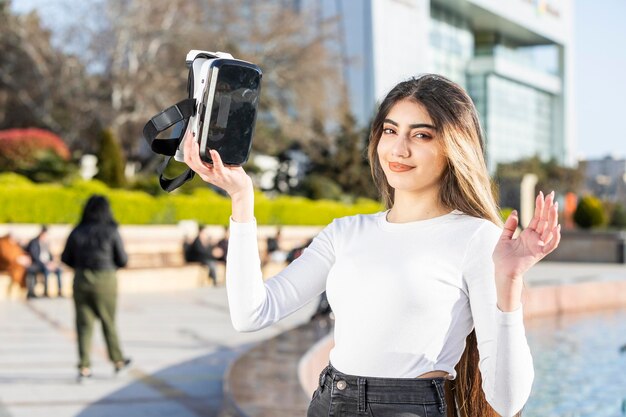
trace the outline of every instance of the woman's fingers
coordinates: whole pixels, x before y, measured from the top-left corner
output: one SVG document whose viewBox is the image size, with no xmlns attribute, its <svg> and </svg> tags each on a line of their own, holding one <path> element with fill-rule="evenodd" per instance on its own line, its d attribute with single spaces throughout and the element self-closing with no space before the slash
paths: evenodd
<svg viewBox="0 0 626 417">
<path fill-rule="evenodd" d="M 545 197 L 545 202 L 541 216 L 541 218 L 547 221 L 549 217 L 554 201 L 555 196 L 555 192 L 553 191 Z"/>
<path fill-rule="evenodd" d="M 184 161 L 191 169 L 199 174 L 204 174 L 205 169 L 206 167 L 202 164 L 199 163 L 198 146 L 192 135 L 190 130 L 188 129 L 185 134 L 184 139 L 184 146 L 183 150 L 184 156 Z"/>
<path fill-rule="evenodd" d="M 541 240 L 546 244 L 553 236 L 553 232 L 557 226 L 558 222 L 558 202 L 555 202 L 550 209 L 546 227 L 544 231 L 541 236 Z"/>
<path fill-rule="evenodd" d="M 535 210 L 534 215 L 529 224 L 527 228 L 528 228 L 534 231 L 537 227 L 538 223 L 540 219 L 543 208 L 544 202 L 544 197 L 542 192 L 541 190 L 536 198 L 535 205 Z"/>
<path fill-rule="evenodd" d="M 203 162 L 200 157 L 199 152 L 199 145 L 191 135 L 188 140 L 189 140 L 191 149 L 189 156 L 191 163 L 194 167 L 201 168 L 206 168 L 207 170 L 211 168 L 211 166 Z"/>
<path fill-rule="evenodd" d="M 193 137 L 192 137 L 189 129 L 187 129 L 184 135 L 183 140 L 183 149 L 184 159 L 185 163 L 189 166 L 192 164 L 191 159 L 192 147 Z"/>
<path fill-rule="evenodd" d="M 536 231 L 539 235 L 543 236 L 544 232 L 549 231 L 548 224 L 551 211 L 553 205 L 554 195 L 554 191 L 546 196 L 541 215 Z"/>
<path fill-rule="evenodd" d="M 213 149 L 210 150 L 210 155 L 213 162 L 213 167 L 216 173 L 217 174 L 221 176 L 224 175 L 225 171 L 225 167 L 221 159 L 221 157 L 217 151 Z"/>
<path fill-rule="evenodd" d="M 509 216 L 505 222 L 502 235 L 500 239 L 511 240 L 516 230 L 518 223 L 519 219 L 518 218 L 517 211 L 514 210 Z"/>
<path fill-rule="evenodd" d="M 560 241 L 561 237 L 561 226 L 560 224 L 554 228 L 551 233 L 553 236 L 552 240 L 547 243 L 543 248 L 542 250 L 544 254 L 547 254 L 553 251 L 558 245 Z"/>
</svg>

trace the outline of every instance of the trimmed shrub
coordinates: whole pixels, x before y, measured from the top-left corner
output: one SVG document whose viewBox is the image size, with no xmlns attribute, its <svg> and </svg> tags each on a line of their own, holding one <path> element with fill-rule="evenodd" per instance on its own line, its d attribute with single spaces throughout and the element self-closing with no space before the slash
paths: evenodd
<svg viewBox="0 0 626 417">
<path fill-rule="evenodd" d="M 573 216 L 574 221 L 580 228 L 587 229 L 600 226 L 606 224 L 606 217 L 602 203 L 598 198 L 591 196 L 585 196 L 581 198 Z"/>
<path fill-rule="evenodd" d="M 28 129 L 12 129 L 0 131 L 0 171 L 14 171 L 38 182 L 49 182 L 61 179 L 71 174 L 75 166 L 69 163 L 70 151 L 61 138 L 53 133 L 42 129 L 30 128 Z"/>
<path fill-rule="evenodd" d="M 0 131 L 0 169 L 9 171 L 33 167 L 37 162 L 40 157 L 48 151 L 53 153 L 63 160 L 68 160 L 70 157 L 70 152 L 68 148 L 60 137 L 49 131 L 36 128 L 30 128 L 26 129 L 11 129 Z"/>
</svg>

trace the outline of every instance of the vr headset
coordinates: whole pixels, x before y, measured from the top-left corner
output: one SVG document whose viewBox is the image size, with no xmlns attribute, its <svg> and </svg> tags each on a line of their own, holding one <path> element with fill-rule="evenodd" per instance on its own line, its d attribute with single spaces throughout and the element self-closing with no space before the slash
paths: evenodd
<svg viewBox="0 0 626 417">
<path fill-rule="evenodd" d="M 180 162 L 184 162 L 183 150 L 185 133 L 190 129 L 192 138 L 199 143 L 200 157 L 205 162 L 212 163 L 209 150 L 216 149 L 225 165 L 243 165 L 247 160 L 251 149 L 260 92 L 262 73 L 259 67 L 251 63 L 235 59 L 229 53 L 192 50 L 187 54 L 186 62 L 189 69 L 187 90 L 189 97 L 153 116 L 144 127 L 143 135 L 153 151 L 168 156 L 158 169 L 160 185 L 164 190 L 171 192 L 194 177 L 194 173 L 190 168 L 174 179 L 165 178 L 162 174 L 172 158 Z M 172 127 L 174 137 L 166 139 L 157 138 L 158 134 Z"/>
</svg>

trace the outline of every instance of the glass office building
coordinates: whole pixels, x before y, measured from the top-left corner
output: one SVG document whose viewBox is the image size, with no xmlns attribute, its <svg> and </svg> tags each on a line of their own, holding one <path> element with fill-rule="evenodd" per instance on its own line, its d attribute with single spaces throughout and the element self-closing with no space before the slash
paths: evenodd
<svg viewBox="0 0 626 417">
<path fill-rule="evenodd" d="M 352 110 L 359 122 L 365 124 L 371 119 L 377 104 L 394 84 L 411 76 L 427 72 L 440 73 L 462 85 L 473 99 L 479 112 L 485 136 L 487 160 L 490 171 L 495 171 L 498 162 L 509 162 L 536 155 L 545 160 L 552 158 L 565 165 L 575 165 L 572 83 L 572 0 L 300 0 L 299 4 L 315 8 L 326 16 L 337 16 L 340 21 L 340 49 L 345 56 L 340 61 L 347 66 L 344 70 Z"/>
</svg>

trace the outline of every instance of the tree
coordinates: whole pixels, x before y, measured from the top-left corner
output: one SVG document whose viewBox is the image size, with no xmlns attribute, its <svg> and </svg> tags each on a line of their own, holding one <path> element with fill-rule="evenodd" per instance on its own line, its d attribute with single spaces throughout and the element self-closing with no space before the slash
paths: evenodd
<svg viewBox="0 0 626 417">
<path fill-rule="evenodd" d="M 618 202 L 613 208 L 610 218 L 609 225 L 616 228 L 621 229 L 626 228 L 626 207 Z"/>
<path fill-rule="evenodd" d="M 564 194 L 568 192 L 579 193 L 584 180 L 584 167 L 581 163 L 577 168 L 562 167 L 553 159 L 547 161 L 543 161 L 537 156 L 532 157 L 509 163 L 499 163 L 494 176 L 494 182 L 498 187 L 499 202 L 501 206 L 512 207 L 519 207 L 520 203 L 520 187 L 521 181 L 525 174 L 533 174 L 537 175 L 538 181 L 536 187 L 537 190 L 542 190 L 547 193 L 554 190 L 560 194 Z"/>
<path fill-rule="evenodd" d="M 12 15 L 9 1 L 5 1 L 0 4 L 0 85 L 0 128 L 30 127 L 34 126 L 44 128 L 63 136 L 69 145 L 81 147 L 90 139 L 94 139 L 92 128 L 97 117 L 97 94 L 92 94 L 96 86 L 93 77 L 86 74 L 84 66 L 77 57 L 65 54 L 51 44 L 51 33 L 42 27 L 40 19 L 36 12 L 21 16 Z"/>
<path fill-rule="evenodd" d="M 8 0 L 0 3 L 0 120 L 0 127 L 41 126 L 61 135 L 73 151 L 97 153 L 101 139 L 97 136 L 103 128 L 109 128 L 128 158 L 142 161 L 146 170 L 151 170 L 157 157 L 148 150 L 141 136 L 143 125 L 155 114 L 186 96 L 187 68 L 183 62 L 187 51 L 191 48 L 231 52 L 235 57 L 257 63 L 264 72 L 262 92 L 253 147 L 255 151 L 278 155 L 295 143 L 305 149 L 326 148 L 326 142 L 320 146 L 316 122 L 324 129 L 338 125 L 346 103 L 345 89 L 342 85 L 337 48 L 330 47 L 337 35 L 337 20 L 332 17 L 325 19 L 310 15 L 306 8 L 298 10 L 286 6 L 283 0 L 256 2 L 248 0 L 173 0 L 166 2 L 146 0 L 99 0 L 90 3 L 89 10 L 97 20 L 82 15 L 63 37 L 81 43 L 80 56 L 65 52 L 51 44 L 51 33 L 42 26 L 37 13 L 18 16 L 11 14 Z"/>
<path fill-rule="evenodd" d="M 320 125 L 314 127 L 322 139 L 308 148 L 307 154 L 311 156 L 312 162 L 311 174 L 313 174 L 312 181 L 319 176 L 325 177 L 339 186 L 344 195 L 355 197 L 365 197 L 374 199 L 378 197 L 378 193 L 371 177 L 370 168 L 367 155 L 367 146 L 369 139 L 369 129 L 360 129 L 356 127 L 356 121 L 350 113 L 345 112 L 339 129 L 335 137 L 327 135 Z M 316 191 L 320 189 L 319 180 L 315 180 Z M 319 146 L 324 143 L 327 146 Z"/>
<path fill-rule="evenodd" d="M 324 45 L 328 38 L 313 29 L 310 16 L 285 7 L 282 1 L 253 2 L 246 0 L 173 0 L 166 2 L 157 2 L 150 0 L 107 0 L 102 3 L 101 15 L 106 18 L 107 24 L 95 35 L 89 33 L 89 28 L 83 28 L 85 35 L 92 37 L 92 53 L 104 70 L 102 76 L 108 86 L 109 104 L 104 111 L 104 125 L 111 128 L 130 157 L 138 156 L 141 128 L 151 116 L 186 96 L 187 69 L 183 62 L 187 51 L 192 48 L 230 52 L 237 58 L 256 63 L 264 72 L 258 129 L 255 139 L 255 148 L 272 148 L 276 138 L 288 137 L 277 152 L 283 151 L 290 142 L 306 143 L 315 139 L 310 129 L 311 119 L 332 120 L 336 107 L 330 99 L 338 79 L 338 69 Z"/>
<path fill-rule="evenodd" d="M 377 197 L 377 191 L 371 176 L 369 162 L 368 164 L 367 150 L 369 129 L 360 129 L 356 128 L 356 121 L 352 115 L 346 112 L 342 120 L 341 126 L 335 141 L 334 155 L 331 159 L 334 173 L 334 177 L 338 183 L 346 193 L 356 196 L 375 198 Z"/>
<path fill-rule="evenodd" d="M 101 145 L 97 155 L 98 159 L 98 171 L 96 178 L 104 182 L 112 187 L 120 187 L 124 186 L 126 182 L 124 173 L 125 161 L 122 151 L 118 142 L 111 131 L 107 129 L 101 132 Z"/>
<path fill-rule="evenodd" d="M 557 161 L 553 158 L 547 161 L 543 161 L 537 156 L 532 157 L 509 163 L 499 163 L 496 170 L 495 177 L 497 181 L 507 179 L 520 180 L 527 173 L 532 173 L 538 176 L 537 188 L 544 190 L 558 190 L 563 193 L 570 192 L 578 192 L 584 180 L 584 171 L 583 167 L 579 166 L 575 168 L 560 166 Z"/>
</svg>

